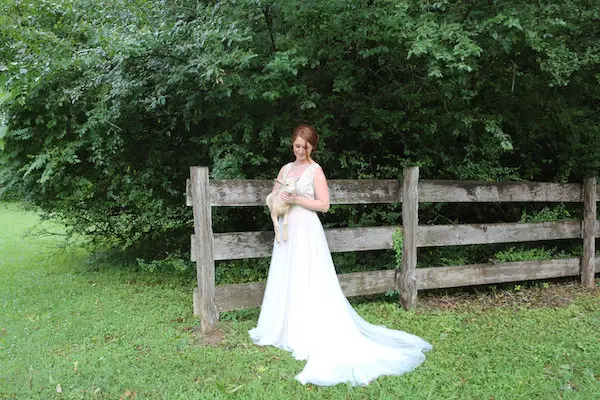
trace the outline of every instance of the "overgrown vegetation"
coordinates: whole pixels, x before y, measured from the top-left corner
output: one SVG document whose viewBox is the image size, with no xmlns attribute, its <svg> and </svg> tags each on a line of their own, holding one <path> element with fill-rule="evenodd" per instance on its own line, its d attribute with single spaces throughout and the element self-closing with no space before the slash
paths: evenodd
<svg viewBox="0 0 600 400">
<path fill-rule="evenodd" d="M 316 156 L 330 178 L 399 178 L 404 164 L 420 165 L 422 177 L 497 180 L 580 181 L 584 175 L 598 172 L 600 164 L 600 74 L 600 13 L 594 3 L 585 0 L 457 2 L 316 0 L 304 1 L 257 1 L 49 0 L 0 3 L 0 104 L 8 127 L 0 157 L 0 186 L 64 222 L 71 232 L 83 234 L 95 244 L 132 251 L 149 262 L 187 252 L 192 212 L 184 206 L 183 190 L 190 165 L 208 165 L 214 178 L 271 178 L 290 155 L 288 140 L 292 127 L 303 120 L 315 124 L 323 140 Z M 399 224 L 398 207 L 336 207 L 324 220 L 329 225 Z M 264 210 L 215 210 L 214 221 L 216 231 L 269 229 Z M 439 205 L 423 211 L 423 218 L 461 220 L 465 214 L 484 222 L 502 218 L 510 206 L 490 206 L 487 213 L 473 214 Z"/>
</svg>

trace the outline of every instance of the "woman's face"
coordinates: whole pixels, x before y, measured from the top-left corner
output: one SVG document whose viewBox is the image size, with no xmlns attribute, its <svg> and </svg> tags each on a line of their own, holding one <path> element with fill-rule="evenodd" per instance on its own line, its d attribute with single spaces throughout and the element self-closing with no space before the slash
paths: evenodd
<svg viewBox="0 0 600 400">
<path fill-rule="evenodd" d="M 296 161 L 300 162 L 309 161 L 312 149 L 312 145 L 302 138 L 303 137 L 298 136 L 294 141 L 292 145 L 294 154 L 296 158 Z"/>
</svg>

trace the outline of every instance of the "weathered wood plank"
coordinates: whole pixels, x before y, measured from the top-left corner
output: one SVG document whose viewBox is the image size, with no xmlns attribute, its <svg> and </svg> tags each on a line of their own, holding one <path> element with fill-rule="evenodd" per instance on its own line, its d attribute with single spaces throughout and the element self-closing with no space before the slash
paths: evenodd
<svg viewBox="0 0 600 400">
<path fill-rule="evenodd" d="M 331 204 L 356 204 L 379 203 L 396 203 L 401 202 L 401 188 L 398 180 L 328 180 Z M 272 190 L 273 180 L 211 180 L 211 205 L 216 206 L 260 206 L 265 205 L 265 199 Z"/>
<path fill-rule="evenodd" d="M 382 270 L 377 271 L 343 274 L 338 275 L 338 279 L 343 292 L 346 297 L 375 294 L 384 292 L 395 287 L 395 270 Z M 216 286 L 216 304 L 220 312 L 249 308 L 259 307 L 261 305 L 265 287 L 265 282 L 254 282 L 250 283 L 222 285 Z"/>
<path fill-rule="evenodd" d="M 542 260 L 494 264 L 481 264 L 445 267 L 423 268 L 417 269 L 417 280 L 419 289 L 432 289 L 491 284 L 507 282 L 553 278 L 560 277 L 575 276 L 579 274 L 579 258 Z"/>
<path fill-rule="evenodd" d="M 417 287 L 415 271 L 417 260 L 417 247 L 418 211 L 419 195 L 418 191 L 419 173 L 419 167 L 404 168 L 403 185 L 402 222 L 403 226 L 402 267 L 398 278 L 397 285 L 400 291 L 400 301 L 404 309 L 408 310 L 415 307 L 417 303 Z"/>
<path fill-rule="evenodd" d="M 569 259 L 541 260 L 496 264 L 479 264 L 447 267 L 419 268 L 415 269 L 417 280 L 417 286 L 419 290 L 490 284 L 573 276 L 579 275 L 579 259 L 574 257 Z M 396 270 L 381 270 L 337 275 L 344 294 L 348 297 L 383 293 L 390 289 L 395 289 Z M 217 308 L 221 312 L 239 309 L 260 307 L 264 293 L 265 282 L 252 282 L 252 283 L 221 285 L 217 286 L 215 291 Z M 596 272 L 600 273 L 600 258 L 596 258 Z"/>
<path fill-rule="evenodd" d="M 264 282 L 255 282 L 240 284 L 236 284 L 220 285 L 216 287 L 216 304 L 220 312 L 235 310 L 240 309 L 255 308 L 261 306 L 266 283 Z"/>
<path fill-rule="evenodd" d="M 583 201 L 583 194 L 582 185 L 574 183 L 530 182 L 492 182 L 470 181 L 436 180 L 420 180 L 419 185 L 419 202 L 579 202 Z M 328 182 L 332 204 L 398 203 L 402 201 L 402 189 L 398 181 L 394 179 L 370 180 L 333 179 Z M 264 205 L 265 199 L 273 187 L 273 180 L 245 179 L 216 179 L 211 181 L 210 188 L 210 197 L 212 206 L 259 206 Z M 186 205 L 192 205 L 186 189 Z M 600 186 L 596 186 L 597 196 L 600 199 Z"/>
<path fill-rule="evenodd" d="M 274 233 L 270 231 L 257 231 L 253 232 L 214 233 L 214 254 L 215 260 L 224 260 L 265 257 L 271 256 L 274 239 Z M 386 227 L 326 229 L 325 233 L 331 252 L 362 251 L 388 249 L 392 248 L 392 234 L 399 227 Z M 195 261 L 195 242 L 193 234 L 190 242 L 192 246 L 191 261 Z"/>
<path fill-rule="evenodd" d="M 398 203 L 402 202 L 402 188 L 399 180 L 332 180 L 328 182 L 330 194 L 332 204 L 365 204 Z"/>
<path fill-rule="evenodd" d="M 581 223 L 577 221 L 560 221 L 543 223 L 510 223 L 488 224 L 454 225 L 419 225 L 417 229 L 417 247 L 430 247 L 454 245 L 483 244 L 550 240 L 572 239 L 581 237 Z M 214 234 L 214 260 L 222 260 L 266 257 L 270 257 L 274 238 L 273 232 L 269 231 L 251 232 L 219 233 Z M 388 226 L 386 227 L 354 228 L 343 228 L 326 230 L 326 235 L 331 252 L 362 251 L 388 249 L 393 248 L 393 233 L 397 227 Z M 195 240 L 192 234 L 191 241 L 192 249 L 190 253 L 191 261 L 195 261 Z M 600 223 L 596 222 L 596 232 L 600 234 Z"/>
<path fill-rule="evenodd" d="M 581 185 L 573 183 L 566 184 L 539 182 L 490 182 L 468 181 L 436 180 L 420 180 L 419 185 L 419 202 L 578 202 L 582 201 Z"/>
<path fill-rule="evenodd" d="M 273 185 L 273 180 L 211 180 L 211 205 L 216 206 L 266 206 L 266 197 L 272 191 Z"/>
<path fill-rule="evenodd" d="M 558 221 L 556 222 L 532 223 L 509 223 L 487 224 L 453 225 L 420 225 L 417 232 L 419 247 L 458 245 L 481 244 L 535 241 L 581 238 L 581 221 Z"/>
<path fill-rule="evenodd" d="M 191 187 L 194 220 L 195 242 L 194 252 L 197 263 L 197 282 L 198 286 L 197 299 L 197 305 L 200 317 L 200 330 L 204 333 L 214 330 L 218 321 L 218 312 L 214 302 L 215 296 L 214 290 L 215 286 L 212 227 L 211 208 L 208 198 L 209 194 L 209 181 L 208 168 L 202 167 L 190 167 Z"/>
<path fill-rule="evenodd" d="M 192 206 L 191 187 L 191 179 L 189 178 L 187 179 L 186 180 L 186 194 L 185 192 L 186 198 L 186 206 Z"/>
<path fill-rule="evenodd" d="M 437 180 L 420 180 L 418 188 L 420 202 L 582 202 L 582 185 L 574 183 L 565 184 L 542 182 L 492 182 Z M 402 201 L 402 190 L 398 180 L 329 180 L 329 187 L 332 204 L 396 203 Z M 216 206 L 259 206 L 264 205 L 266 196 L 271 192 L 273 184 L 272 180 L 212 180 L 210 188 L 211 205 Z M 189 195 L 186 198 L 186 204 L 191 205 Z"/>
<path fill-rule="evenodd" d="M 581 267 L 581 279 L 583 286 L 590 289 L 595 287 L 595 245 L 597 225 L 596 217 L 597 205 L 597 186 L 595 177 L 589 177 L 584 180 L 584 209 L 583 232 L 583 253 Z"/>
<path fill-rule="evenodd" d="M 397 288 L 396 280 L 399 270 L 377 270 L 379 271 L 360 272 L 343 274 L 339 274 L 338 277 L 344 296 L 349 297 L 363 295 L 368 295 L 386 292 L 389 288 L 393 290 Z"/>
</svg>

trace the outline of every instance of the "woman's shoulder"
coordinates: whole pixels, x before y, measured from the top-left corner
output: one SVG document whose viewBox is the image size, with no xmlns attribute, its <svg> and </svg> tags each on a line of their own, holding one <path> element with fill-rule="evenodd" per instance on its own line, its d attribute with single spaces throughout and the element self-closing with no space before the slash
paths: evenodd
<svg viewBox="0 0 600 400">
<path fill-rule="evenodd" d="M 325 174 L 324 173 L 323 169 L 321 165 L 315 162 L 312 167 L 314 172 L 317 172 L 321 174 Z"/>
<path fill-rule="evenodd" d="M 284 171 L 288 171 L 292 168 L 293 164 L 293 162 L 289 162 L 284 165 L 283 165 L 281 169 Z"/>
<path fill-rule="evenodd" d="M 285 177 L 291 168 L 292 164 L 292 162 L 288 162 L 281 167 L 279 171 L 279 176 L 280 174 L 283 179 Z"/>
<path fill-rule="evenodd" d="M 292 162 L 289 162 L 287 163 L 282 166 L 281 165 L 280 171 L 289 170 L 291 168 L 292 164 Z"/>
<path fill-rule="evenodd" d="M 322 168 L 319 164 L 315 162 L 308 167 L 310 169 L 310 173 L 313 177 L 317 175 L 322 176 L 324 176 L 324 173 Z"/>
</svg>

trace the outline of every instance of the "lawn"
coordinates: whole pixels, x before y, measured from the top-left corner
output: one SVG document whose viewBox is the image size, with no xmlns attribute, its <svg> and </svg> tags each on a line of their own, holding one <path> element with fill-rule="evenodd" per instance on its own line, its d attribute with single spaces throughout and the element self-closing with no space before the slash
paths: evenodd
<svg viewBox="0 0 600 400">
<path fill-rule="evenodd" d="M 0 399 L 237 399 L 587 399 L 600 398 L 600 290 L 586 291 L 573 282 L 555 282 L 512 290 L 504 288 L 477 293 L 429 294 L 415 312 L 405 312 L 384 296 L 375 301 L 353 300 L 356 310 L 371 322 L 409 331 L 430 341 L 434 347 L 421 367 L 401 377 L 381 377 L 366 387 L 337 386 L 328 388 L 301 385 L 293 379 L 304 365 L 282 350 L 253 346 L 246 332 L 257 323 L 258 310 L 225 314 L 219 324 L 225 340 L 214 346 L 203 345 L 194 328 L 198 323 L 192 314 L 191 295 L 194 278 L 147 271 L 95 259 L 86 251 L 75 246 L 60 249 L 60 236 L 24 236 L 39 220 L 34 213 L 21 211 L 16 203 L 0 203 Z M 60 232 L 61 226 L 47 226 Z"/>
</svg>

